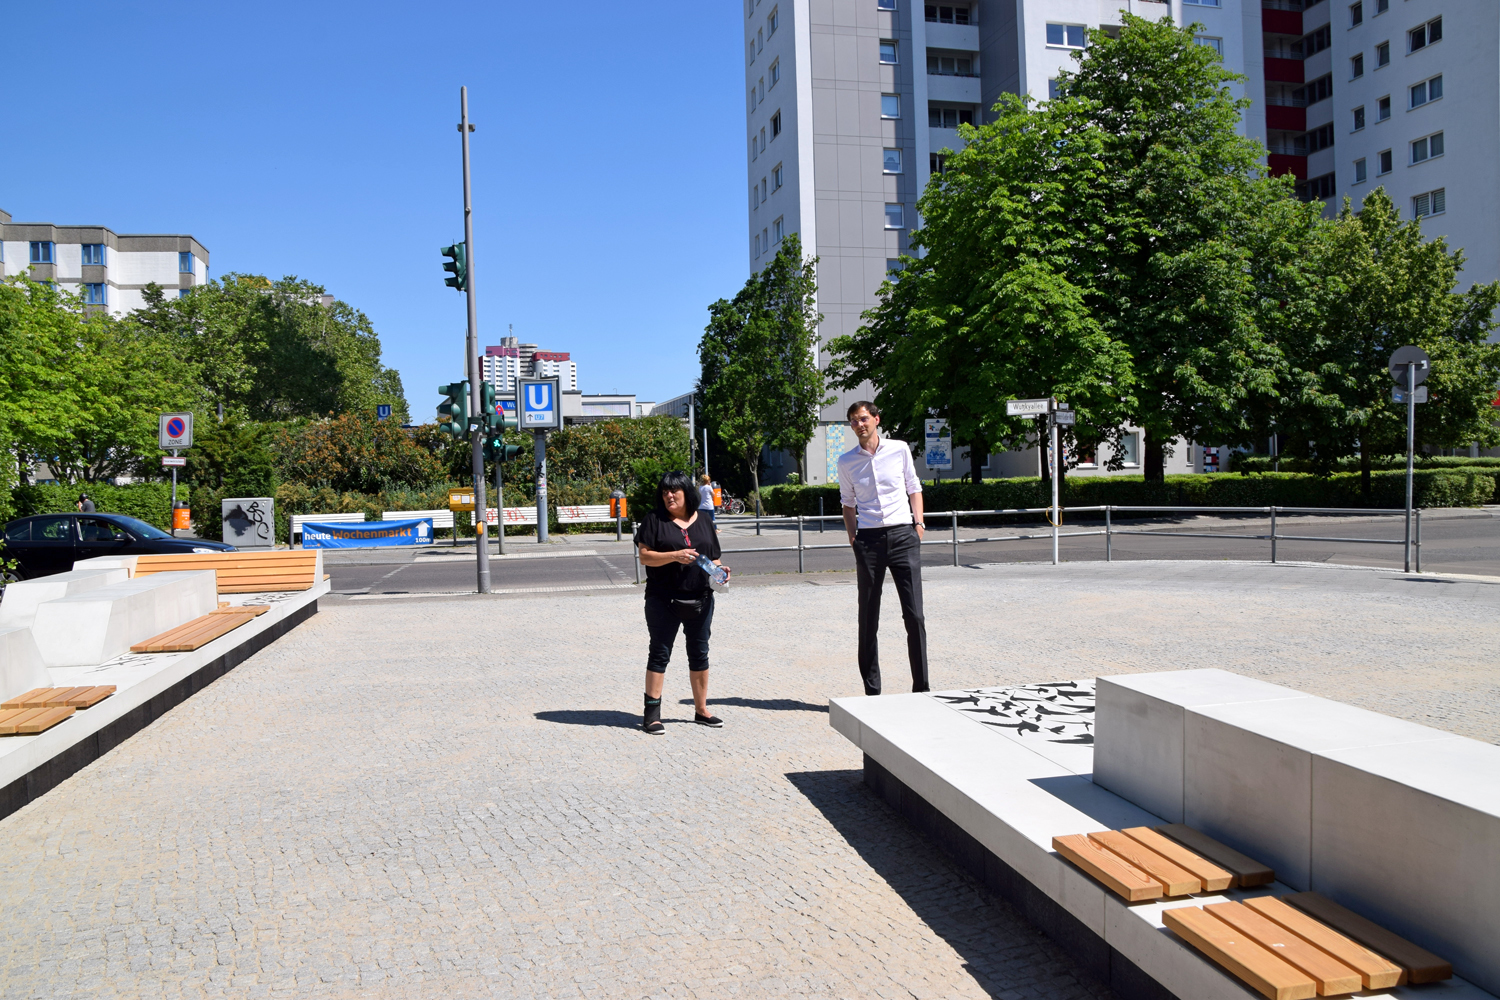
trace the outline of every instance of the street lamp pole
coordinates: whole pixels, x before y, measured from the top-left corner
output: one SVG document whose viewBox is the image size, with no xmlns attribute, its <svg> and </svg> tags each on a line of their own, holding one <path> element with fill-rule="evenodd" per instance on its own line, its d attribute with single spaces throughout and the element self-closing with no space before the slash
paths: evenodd
<svg viewBox="0 0 1500 1000">
<path fill-rule="evenodd" d="M 466 275 L 467 327 L 466 348 L 471 400 L 470 407 L 473 482 L 476 527 L 477 589 L 479 593 L 488 593 L 490 589 L 490 573 L 486 532 L 486 488 L 483 446 L 484 438 L 482 376 L 478 359 L 477 313 L 474 277 L 475 271 L 470 172 L 469 136 L 475 127 L 468 122 L 467 103 L 467 86 L 461 88 L 461 120 L 458 127 L 461 134 L 464 213 L 464 234 L 467 266 Z"/>
</svg>

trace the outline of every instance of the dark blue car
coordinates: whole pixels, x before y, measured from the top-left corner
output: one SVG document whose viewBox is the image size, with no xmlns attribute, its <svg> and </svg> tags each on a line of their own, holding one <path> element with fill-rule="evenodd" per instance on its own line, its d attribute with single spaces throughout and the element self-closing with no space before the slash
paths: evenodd
<svg viewBox="0 0 1500 1000">
<path fill-rule="evenodd" d="M 62 513 L 33 515 L 8 522 L 4 529 L 4 547 L 0 551 L 0 559 L 15 559 L 19 568 L 5 574 L 9 579 L 28 579 L 71 570 L 75 561 L 101 556 L 199 553 L 235 551 L 235 547 L 224 543 L 199 539 L 179 539 L 141 520 L 125 515 L 98 513 Z"/>
</svg>

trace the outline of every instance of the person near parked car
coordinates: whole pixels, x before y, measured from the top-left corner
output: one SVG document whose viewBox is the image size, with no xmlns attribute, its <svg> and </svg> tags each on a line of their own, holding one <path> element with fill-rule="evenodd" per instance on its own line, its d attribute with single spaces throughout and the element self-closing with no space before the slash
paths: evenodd
<svg viewBox="0 0 1500 1000">
<path fill-rule="evenodd" d="M 77 508 L 80 512 L 87 513 L 92 513 L 96 512 L 96 506 L 93 500 L 85 493 L 79 496 L 77 504 Z"/>
<path fill-rule="evenodd" d="M 711 522 L 716 523 L 716 515 L 711 477 L 706 473 L 699 476 L 698 495 L 699 500 L 698 507 L 701 516 L 703 512 L 706 512 Z"/>
<path fill-rule="evenodd" d="M 724 723 L 708 709 L 709 638 L 714 610 L 714 596 L 708 575 L 697 563 L 700 554 L 719 566 L 720 549 L 713 522 L 691 507 L 688 499 L 694 493 L 692 480 L 683 472 L 673 471 L 662 476 L 657 492 L 658 504 L 637 527 L 635 537 L 641 562 L 646 567 L 645 618 L 650 636 L 645 681 L 643 730 L 651 736 L 666 732 L 660 719 L 665 673 L 679 629 L 684 633 L 696 724 L 717 728 Z"/>
</svg>

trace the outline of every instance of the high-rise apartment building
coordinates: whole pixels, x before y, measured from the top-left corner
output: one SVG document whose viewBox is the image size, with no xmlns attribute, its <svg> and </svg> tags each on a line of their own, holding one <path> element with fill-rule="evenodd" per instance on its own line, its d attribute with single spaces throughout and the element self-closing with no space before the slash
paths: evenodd
<svg viewBox="0 0 1500 1000">
<path fill-rule="evenodd" d="M 59 226 L 49 223 L 14 223 L 8 213 L 0 210 L 0 277 L 28 272 L 34 280 L 54 282 L 61 288 L 81 295 L 87 305 L 100 307 L 117 316 L 144 306 L 144 288 L 154 281 L 168 296 L 178 296 L 208 281 L 209 253 L 192 235 L 118 235 L 104 226 Z"/>
<path fill-rule="evenodd" d="M 578 391 L 577 364 L 572 361 L 569 352 L 535 351 L 532 356 L 532 373 L 534 377 L 545 378 L 559 378 L 561 391 Z"/>
<path fill-rule="evenodd" d="M 495 385 L 500 393 L 513 393 L 516 389 L 515 380 L 522 377 L 560 378 L 560 389 L 565 392 L 578 392 L 577 367 L 569 352 L 538 351 L 536 344 L 520 344 L 514 336 L 507 336 L 501 345 L 487 346 L 481 360 L 482 379 Z"/>
<path fill-rule="evenodd" d="M 745 17 L 745 85 L 747 116 L 747 256 L 752 273 L 772 258 L 785 234 L 799 233 L 806 254 L 820 257 L 818 301 L 822 342 L 855 331 L 916 223 L 916 203 L 932 172 L 942 169 L 943 150 L 961 148 L 957 125 L 982 122 L 1002 93 L 1021 93 L 1045 101 L 1086 40 L 1086 30 L 1118 26 L 1123 13 L 1202 26 L 1194 35 L 1246 81 L 1231 88 L 1252 101 L 1241 122 L 1245 134 L 1268 143 L 1271 171 L 1295 173 L 1304 197 L 1330 200 L 1330 213 L 1345 193 L 1358 203 L 1376 184 L 1384 184 L 1408 218 L 1422 214 L 1426 233 L 1444 235 L 1470 257 L 1465 282 L 1500 278 L 1500 235 L 1494 191 L 1500 183 L 1500 93 L 1492 84 L 1500 62 L 1500 0 L 981 0 L 938 4 L 896 0 L 741 0 Z M 843 426 L 844 408 L 865 389 L 826 408 L 806 460 L 809 482 L 831 481 L 838 454 L 853 445 Z M 1037 468 L 1035 452 L 991 458 L 990 475 L 1024 474 Z M 1205 470 L 1204 449 L 1177 441 L 1167 471 Z M 1130 472 L 1139 439 L 1128 434 L 1121 446 Z M 968 468 L 961 452 L 954 475 Z"/>
</svg>

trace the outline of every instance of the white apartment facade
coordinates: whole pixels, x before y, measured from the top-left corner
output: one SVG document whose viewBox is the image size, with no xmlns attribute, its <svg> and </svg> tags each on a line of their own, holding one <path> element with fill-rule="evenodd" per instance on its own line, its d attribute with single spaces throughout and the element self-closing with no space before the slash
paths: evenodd
<svg viewBox="0 0 1500 1000">
<path fill-rule="evenodd" d="M 1119 25 L 1121 12 L 1205 25 L 1199 40 L 1218 49 L 1229 68 L 1248 77 L 1242 92 L 1261 93 L 1260 0 L 1220 0 L 1216 3 L 1145 0 L 981 0 L 936 4 L 899 0 L 741 0 L 745 16 L 745 77 L 747 120 L 747 253 L 751 273 L 771 259 L 785 234 L 799 233 L 806 254 L 819 256 L 820 341 L 855 332 L 916 223 L 916 202 L 945 149 L 959 149 L 958 124 L 981 122 L 1002 92 L 1025 93 L 1044 101 L 1059 71 L 1075 65 L 1072 54 L 1083 46 L 1083 29 Z M 837 456 L 853 445 L 843 418 L 848 402 L 872 391 L 867 387 L 826 407 L 805 459 L 808 483 L 835 481 Z M 1035 475 L 1039 461 L 1034 451 L 988 456 L 986 476 Z M 1167 472 L 1186 472 L 1213 466 L 1213 453 L 1178 441 Z M 772 481 L 796 468 L 783 456 L 767 456 Z M 1139 434 L 1122 444 L 1128 472 L 1138 466 Z M 1248 133 L 1264 139 L 1264 117 L 1253 110 L 1244 123 Z M 960 448 L 951 476 L 968 470 L 967 453 Z M 1087 462 L 1076 474 L 1099 474 L 1101 466 Z"/>
<path fill-rule="evenodd" d="M 102 308 L 117 317 L 145 305 L 144 290 L 150 282 L 160 286 L 168 296 L 180 296 L 209 279 L 209 252 L 191 235 L 145 235 L 117 234 L 103 226 L 59 226 L 49 223 L 14 223 L 8 213 L 0 210 L 0 277 L 29 273 L 33 280 L 53 282 L 63 289 L 81 295 L 88 306 Z"/>
</svg>

